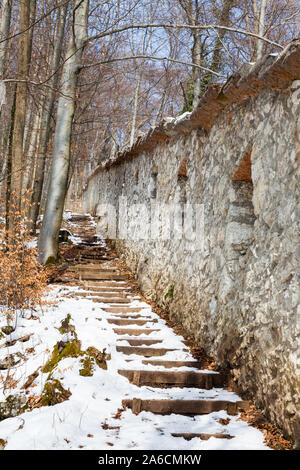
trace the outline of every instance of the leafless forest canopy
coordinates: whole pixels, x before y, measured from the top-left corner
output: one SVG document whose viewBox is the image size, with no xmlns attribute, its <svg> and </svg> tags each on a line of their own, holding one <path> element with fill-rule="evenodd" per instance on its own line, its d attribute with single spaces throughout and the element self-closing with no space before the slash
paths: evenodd
<svg viewBox="0 0 300 470">
<path fill-rule="evenodd" d="M 65 198 L 68 190 L 70 197 L 79 198 L 87 177 L 99 164 L 132 142 L 140 132 L 146 131 L 166 116 L 174 116 L 194 108 L 211 81 L 223 81 L 247 62 L 255 62 L 267 53 L 278 53 L 293 39 L 299 36 L 300 0 L 31 0 L 2 0 L 0 41 L 0 89 L 1 119 L 0 126 L 2 215 L 6 218 L 6 226 L 13 225 L 15 207 L 26 212 L 33 233 L 41 208 L 45 215 L 39 243 L 40 259 L 43 263 L 57 255 L 57 237 Z M 25 202 L 27 191 L 30 196 L 30 204 Z"/>
</svg>

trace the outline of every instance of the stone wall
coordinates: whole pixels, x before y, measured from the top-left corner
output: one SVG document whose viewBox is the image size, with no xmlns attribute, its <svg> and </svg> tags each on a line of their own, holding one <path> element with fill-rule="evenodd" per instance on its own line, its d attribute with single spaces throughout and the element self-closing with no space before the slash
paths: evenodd
<svg viewBox="0 0 300 470">
<path fill-rule="evenodd" d="M 276 58 L 264 58 L 255 72 L 247 70 L 248 77 L 231 78 L 223 89 L 210 89 L 195 112 L 176 120 L 167 120 L 145 138 L 96 171 L 89 180 L 84 196 L 84 209 L 98 217 L 99 229 L 115 240 L 118 252 L 134 272 L 144 293 L 166 308 L 195 336 L 197 343 L 213 356 L 218 364 L 228 368 L 241 389 L 249 394 L 257 406 L 299 446 L 300 423 L 299 412 L 299 224 L 300 101 L 300 69 L 290 74 L 287 66 L 286 77 L 278 87 L 270 78 L 285 56 L 290 59 L 289 49 Z M 224 90 L 233 80 L 237 90 L 243 82 L 253 82 L 263 68 L 265 74 L 248 95 L 230 94 L 236 98 L 227 101 Z M 213 115 L 207 126 L 198 124 L 202 117 Z M 170 203 L 175 203 L 176 218 L 169 216 Z M 300 46 L 294 43 L 292 53 L 299 59 Z M 170 219 L 169 233 L 163 234 Z M 158 205 L 161 213 L 154 212 Z M 263 80 L 267 73 L 269 82 Z M 194 216 L 189 217 L 190 208 Z"/>
</svg>

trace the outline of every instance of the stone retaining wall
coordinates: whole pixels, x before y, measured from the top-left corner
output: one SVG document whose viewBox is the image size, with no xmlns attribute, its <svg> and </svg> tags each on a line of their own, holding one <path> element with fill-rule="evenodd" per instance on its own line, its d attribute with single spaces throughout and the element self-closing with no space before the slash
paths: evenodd
<svg viewBox="0 0 300 470">
<path fill-rule="evenodd" d="M 99 229 L 115 240 L 117 250 L 129 267 L 135 272 L 144 293 L 166 308 L 195 336 L 197 343 L 213 356 L 218 364 L 228 368 L 239 385 L 277 426 L 299 446 L 300 425 L 299 416 L 299 207 L 300 113 L 300 45 L 295 41 L 279 57 L 265 58 L 245 75 L 232 78 L 221 88 L 215 85 L 208 90 L 197 110 L 176 120 L 167 120 L 116 158 L 97 170 L 90 178 L 83 197 L 85 210 L 98 217 Z M 242 98 L 236 93 L 240 86 Z"/>
</svg>

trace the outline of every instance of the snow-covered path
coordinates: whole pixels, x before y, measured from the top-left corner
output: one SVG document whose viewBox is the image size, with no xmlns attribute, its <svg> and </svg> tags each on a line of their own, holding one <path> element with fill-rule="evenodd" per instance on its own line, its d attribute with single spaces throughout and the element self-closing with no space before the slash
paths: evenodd
<svg viewBox="0 0 300 470">
<path fill-rule="evenodd" d="M 134 403 L 141 407 L 139 400 L 192 400 L 238 402 L 242 399 L 224 388 L 214 386 L 209 389 L 194 387 L 154 386 L 142 385 L 143 373 L 134 374 L 132 383 L 118 370 L 191 372 L 217 375 L 213 370 L 201 370 L 197 367 L 176 367 L 166 368 L 161 365 L 152 365 L 146 361 L 192 361 L 198 365 L 184 342 L 184 338 L 178 335 L 152 310 L 150 306 L 133 293 L 114 260 L 100 260 L 101 271 L 86 259 L 82 262 L 78 276 L 83 279 L 77 286 L 54 285 L 49 293 L 49 299 L 56 299 L 57 303 L 31 318 L 18 318 L 18 328 L 10 336 L 10 340 L 31 335 L 25 343 L 18 341 L 10 346 L 5 345 L 6 340 L 0 339 L 0 359 L 18 353 L 21 360 L 12 370 L 0 370 L 0 375 L 4 383 L 8 373 L 13 376 L 14 386 L 6 390 L 2 387 L 0 393 L 0 402 L 5 400 L 9 394 L 24 394 L 31 403 L 38 403 L 49 374 L 42 372 L 41 367 L 50 359 L 54 346 L 59 342 L 67 343 L 74 340 L 74 333 L 70 331 L 62 334 L 59 330 L 62 322 L 68 317 L 84 352 L 89 347 L 94 347 L 110 355 L 106 370 L 96 366 L 92 376 L 82 376 L 79 372 L 82 368 L 82 357 L 67 357 L 58 362 L 51 375 L 51 380 L 58 379 L 64 389 L 71 391 L 69 399 L 53 406 L 41 406 L 26 411 L 18 416 L 0 421 L 0 439 L 6 442 L 5 449 L 71 449 L 120 450 L 131 449 L 150 450 L 255 449 L 269 449 L 264 443 L 264 434 L 239 419 L 239 414 L 229 415 L 225 409 L 195 416 L 185 416 L 181 414 L 157 414 L 147 411 L 134 412 L 128 407 L 123 407 L 122 400 L 137 399 Z M 159 358 L 153 350 L 150 358 L 133 352 L 139 352 L 139 346 L 130 345 L 130 340 L 145 340 L 144 348 L 172 349 Z M 215 434 L 224 436 L 206 438 L 194 437 L 188 440 L 173 434 Z M 37 376 L 28 388 L 22 388 L 28 377 L 38 370 Z M 108 273 L 105 279 L 97 279 L 100 271 Z M 137 325 L 127 320 L 139 320 Z M 120 325 L 124 319 L 129 325 Z M 145 320 L 144 325 L 139 324 L 141 320 Z M 153 339 L 153 345 L 146 344 Z M 132 348 L 128 356 L 128 347 Z M 140 335 L 138 329 L 144 330 Z"/>
</svg>

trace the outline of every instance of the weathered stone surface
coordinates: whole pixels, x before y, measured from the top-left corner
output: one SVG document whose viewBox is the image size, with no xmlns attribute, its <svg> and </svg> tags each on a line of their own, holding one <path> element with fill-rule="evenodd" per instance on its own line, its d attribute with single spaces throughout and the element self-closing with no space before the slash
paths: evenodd
<svg viewBox="0 0 300 470">
<path fill-rule="evenodd" d="M 136 274 L 143 292 L 171 312 L 221 366 L 228 366 L 240 387 L 252 397 L 256 405 L 264 409 L 269 418 L 297 442 L 300 429 L 299 358 L 299 178 L 300 144 L 300 76 L 292 59 L 293 54 L 299 57 L 299 44 L 294 43 L 282 55 L 259 64 L 250 73 L 249 78 L 230 79 L 223 89 L 222 107 L 212 106 L 215 114 L 206 130 L 194 124 L 197 113 L 187 116 L 183 120 L 194 120 L 184 135 L 179 131 L 166 139 L 162 138 L 139 153 L 139 142 L 133 149 L 137 158 L 127 152 L 120 156 L 118 162 L 96 172 L 89 182 L 84 195 L 85 210 L 95 215 L 107 213 L 99 226 L 106 228 L 108 237 L 115 239 L 117 251 Z M 152 202 L 202 205 L 204 213 L 203 247 L 197 251 L 193 251 L 192 226 L 188 227 L 183 238 L 179 238 L 181 228 L 171 224 L 171 235 L 160 239 L 149 238 L 147 223 Z M 152 211 L 152 220 L 166 222 L 167 213 L 156 214 Z M 116 234 L 110 226 L 114 211 L 118 214 Z M 123 217 L 128 214 L 129 236 L 124 235 Z M 198 111 L 199 123 L 206 114 Z M 285 75 L 277 75 L 286 64 Z M 165 296 L 173 285 L 173 296 Z M 127 197 L 127 207 L 120 198 Z M 109 204 L 110 211 L 104 209 L 104 204 Z M 217 100 L 213 92 L 210 100 Z M 185 175 L 181 174 L 184 161 Z M 239 86 L 243 97 L 238 96 Z"/>
<path fill-rule="evenodd" d="M 11 417 L 14 417 L 21 413 L 24 406 L 26 402 L 26 397 L 23 395 L 15 395 L 13 396 L 11 395 L 7 397 L 7 398 L 4 402 L 0 402 L 0 421 Z"/>
</svg>

